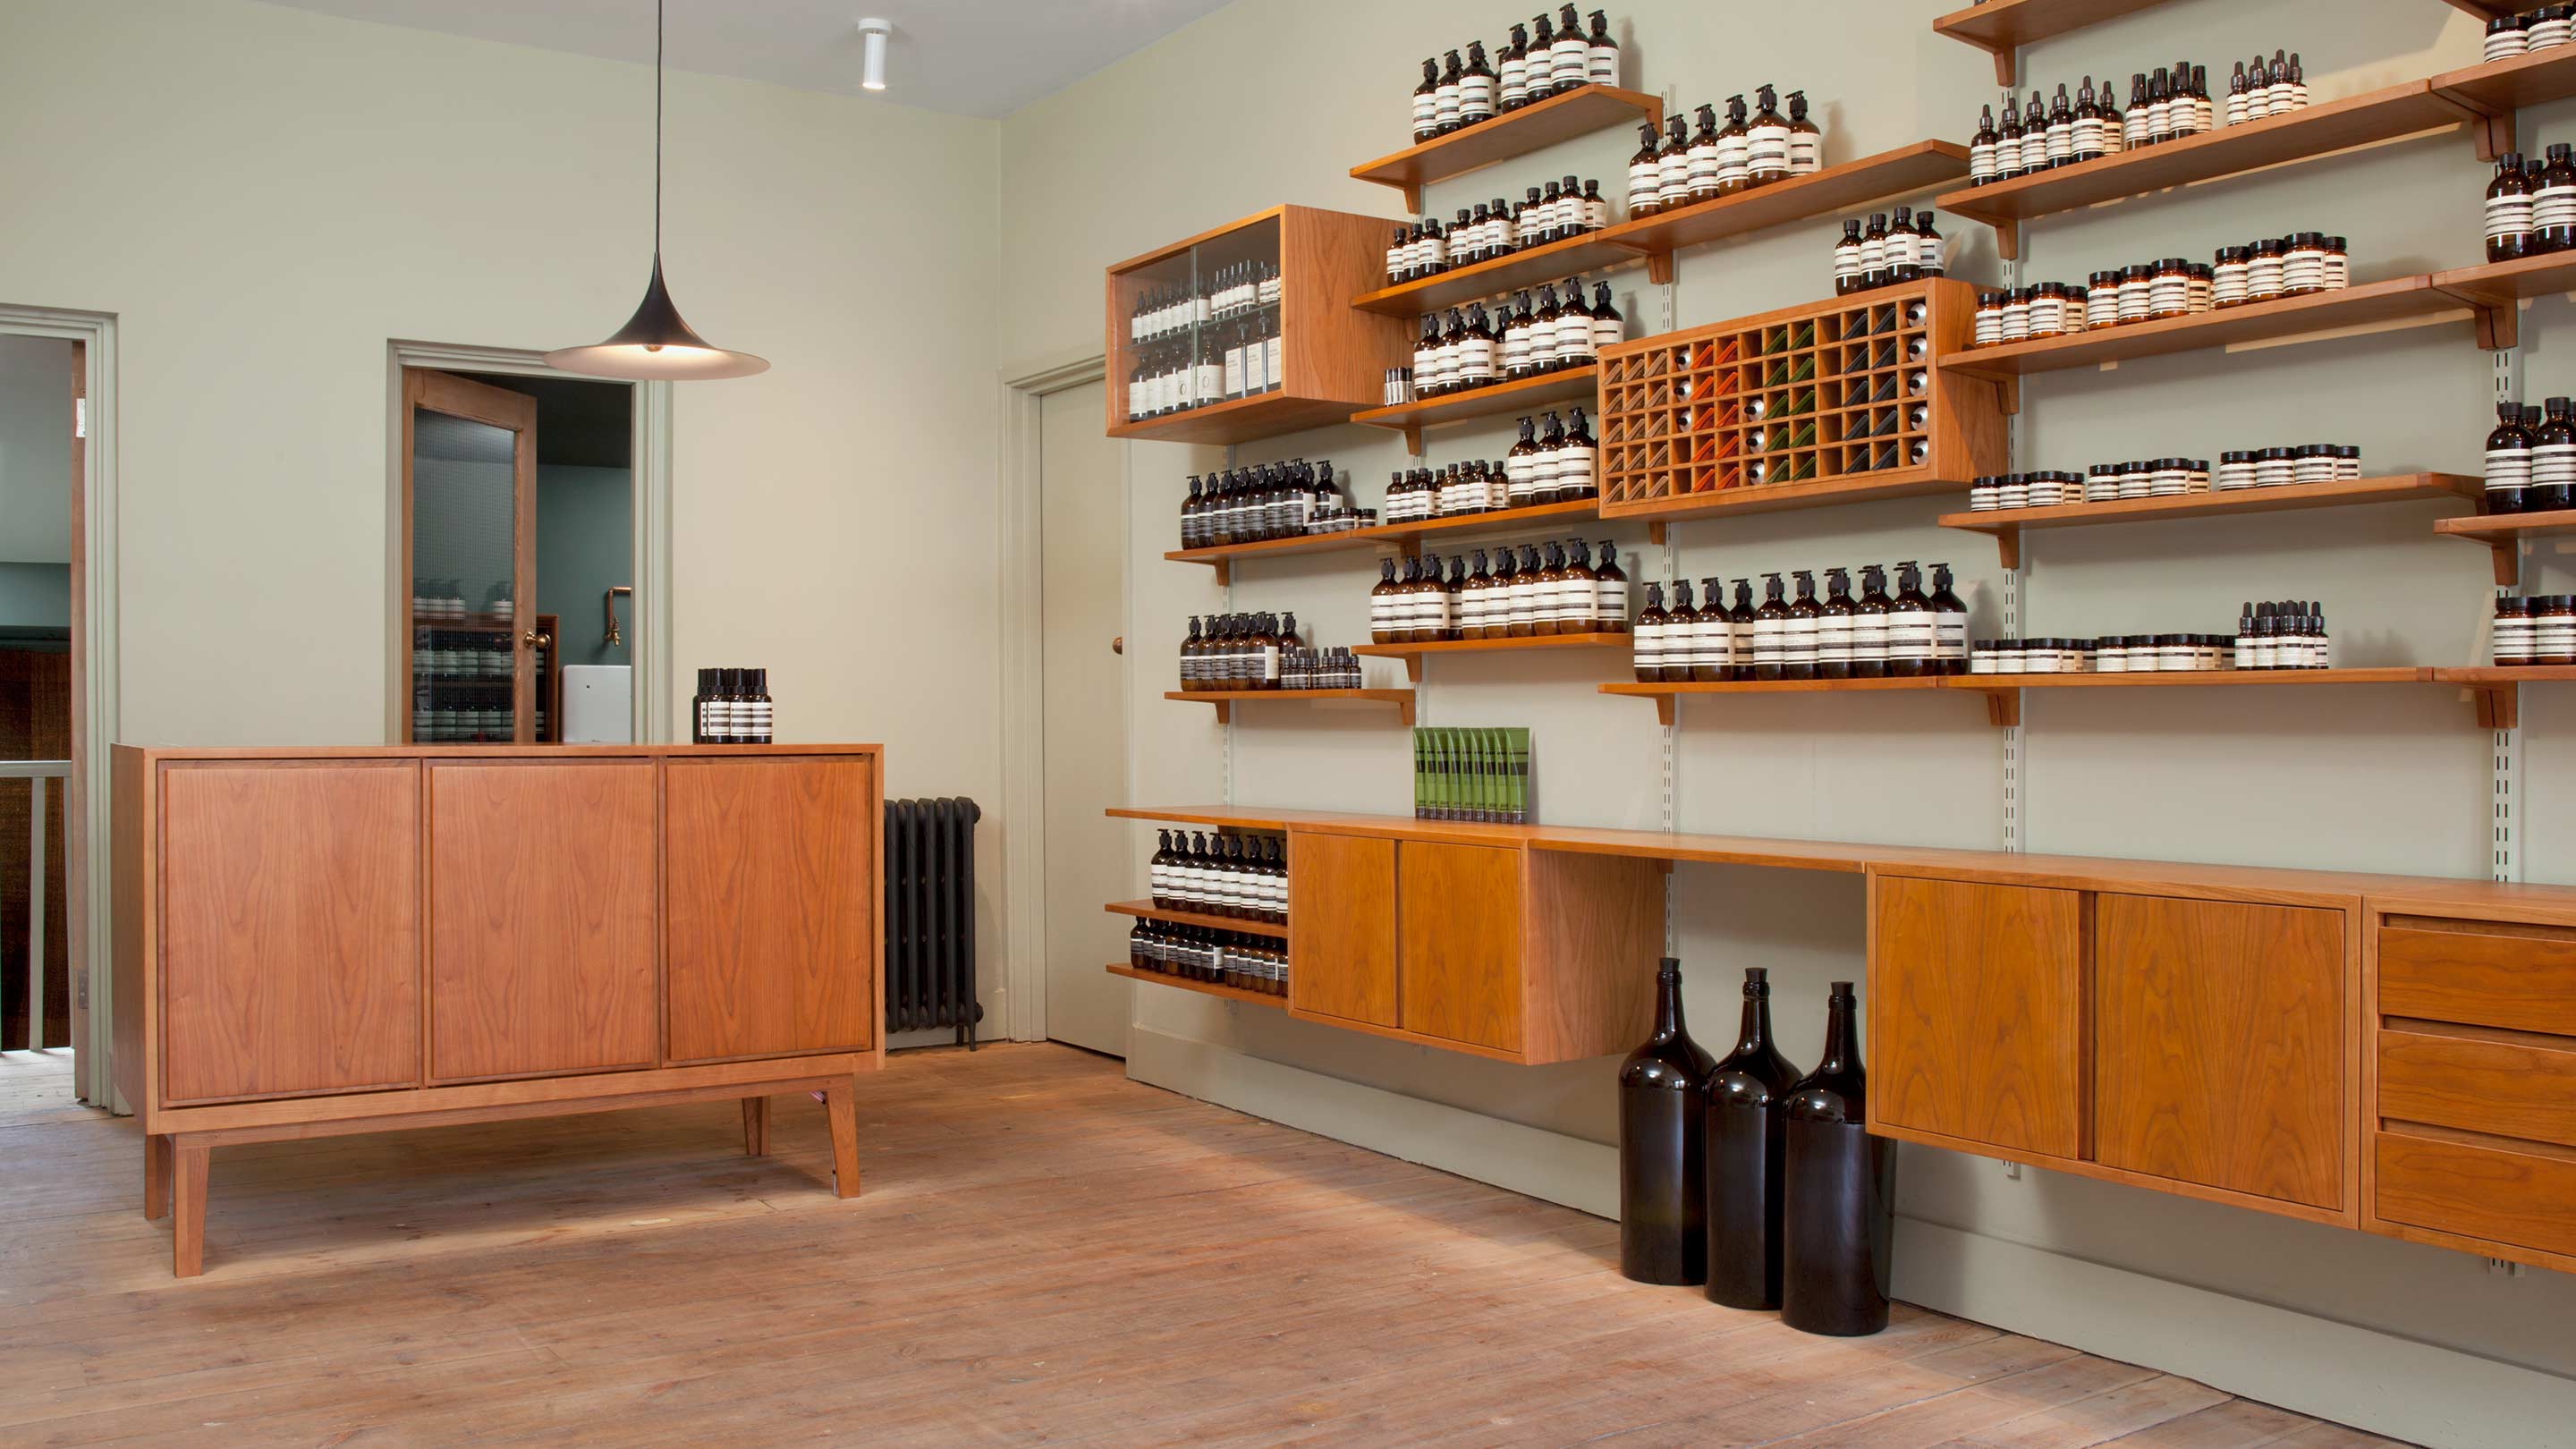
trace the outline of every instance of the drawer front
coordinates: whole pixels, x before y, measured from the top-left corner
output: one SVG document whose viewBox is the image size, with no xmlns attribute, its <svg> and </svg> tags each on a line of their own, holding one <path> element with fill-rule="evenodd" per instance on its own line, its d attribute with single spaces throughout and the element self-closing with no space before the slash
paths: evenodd
<svg viewBox="0 0 2576 1449">
<path fill-rule="evenodd" d="M 2382 1220 L 2556 1254 L 2576 1254 L 2576 1158 L 2382 1132 L 2376 1139 L 2375 1213 Z"/>
<path fill-rule="evenodd" d="M 2385 1016 L 2407 1017 L 2576 1036 L 2576 930 L 2394 916 L 2378 936 L 2378 1011 Z"/>
<path fill-rule="evenodd" d="M 1393 840 L 1292 831 L 1288 853 L 1291 905 L 1289 1004 L 1294 1010 L 1390 1028 L 1397 1025 L 1396 914 L 1396 846 Z"/>
<path fill-rule="evenodd" d="M 2388 1120 L 2416 1122 L 2576 1148 L 2576 1038 L 2558 1045 L 2407 1030 L 2381 1030 L 2377 1041 L 2379 1077 L 2378 1116 Z"/>
<path fill-rule="evenodd" d="M 1522 1050 L 1523 855 L 1519 850 L 1406 841 L 1398 854 L 1398 906 L 1401 1028 L 1408 1031 L 1513 1053 Z"/>
</svg>

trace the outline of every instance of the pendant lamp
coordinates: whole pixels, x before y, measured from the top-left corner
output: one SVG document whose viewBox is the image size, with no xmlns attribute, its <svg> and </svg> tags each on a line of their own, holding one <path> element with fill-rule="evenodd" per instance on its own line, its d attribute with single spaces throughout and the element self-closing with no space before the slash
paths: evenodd
<svg viewBox="0 0 2576 1449">
<path fill-rule="evenodd" d="M 553 350 L 544 355 L 547 364 L 563 370 L 605 377 L 645 381 L 718 379 L 748 376 L 767 371 L 770 364 L 759 356 L 717 348 L 703 339 L 680 317 L 665 284 L 661 255 L 664 4 L 656 0 L 656 72 L 654 254 L 651 276 L 641 304 L 622 328 L 599 344 Z"/>
</svg>

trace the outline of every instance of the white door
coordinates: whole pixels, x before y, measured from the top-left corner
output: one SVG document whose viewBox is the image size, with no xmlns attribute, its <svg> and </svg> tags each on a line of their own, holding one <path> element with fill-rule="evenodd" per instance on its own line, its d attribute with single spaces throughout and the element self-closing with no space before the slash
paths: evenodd
<svg viewBox="0 0 2576 1449">
<path fill-rule="evenodd" d="M 1103 904 L 1129 896 L 1130 848 L 1126 826 L 1103 813 L 1126 800 L 1125 660 L 1112 649 L 1124 626 L 1127 508 L 1124 444 L 1105 437 L 1103 384 L 1095 382 L 1041 398 L 1041 457 L 1047 1011 L 1049 1037 L 1121 1057 L 1127 1053 L 1131 985 L 1104 968 L 1126 959 L 1127 919 L 1104 912 Z"/>
</svg>

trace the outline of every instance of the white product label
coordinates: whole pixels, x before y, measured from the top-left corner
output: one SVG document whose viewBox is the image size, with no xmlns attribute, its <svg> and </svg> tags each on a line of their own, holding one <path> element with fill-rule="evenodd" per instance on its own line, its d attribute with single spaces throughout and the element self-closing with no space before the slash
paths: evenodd
<svg viewBox="0 0 2576 1449">
<path fill-rule="evenodd" d="M 1811 174 L 1821 169 L 1821 131 L 1792 131 L 1790 138 L 1790 166 L 1793 174 Z"/>
<path fill-rule="evenodd" d="M 1506 56 L 1500 63 L 1499 70 L 1501 100 L 1507 105 L 1525 101 L 1527 97 L 1528 66 L 1525 58 L 1518 56 Z"/>
<path fill-rule="evenodd" d="M 1622 341 L 1623 319 L 1596 314 L 1591 325 L 1595 353 Z"/>
<path fill-rule="evenodd" d="M 1640 160 L 1632 163 L 1629 170 L 1628 203 L 1632 211 L 1642 204 L 1658 203 L 1661 187 L 1661 171 L 1658 161 Z"/>
<path fill-rule="evenodd" d="M 1703 613 L 1692 628 L 1692 659 L 1694 666 L 1721 670 L 1731 667 L 1734 662 L 1731 656 L 1732 632 L 1729 622 L 1713 604 Z"/>
<path fill-rule="evenodd" d="M 2074 122 L 2071 135 L 2070 154 L 2087 157 L 2101 154 L 2105 145 L 2104 123 L 2098 115 L 2078 117 Z"/>
<path fill-rule="evenodd" d="M 1436 94 L 1417 93 L 1413 98 L 1413 125 L 1417 136 L 1436 130 L 1438 117 Z"/>
<path fill-rule="evenodd" d="M 1993 180 L 1996 176 L 1996 146 L 1990 142 L 1979 142 L 1970 147 L 1970 178 L 1972 182 Z"/>
<path fill-rule="evenodd" d="M 1462 119 L 1491 116 L 1495 105 L 1494 77 L 1478 75 L 1469 75 L 1462 78 L 1460 89 L 1460 108 Z"/>
<path fill-rule="evenodd" d="M 1551 85 L 1559 89 L 1586 83 L 1590 76 L 1589 44 L 1579 36 L 1561 36 L 1554 41 L 1550 54 Z"/>
<path fill-rule="evenodd" d="M 1930 611 L 1918 608 L 1898 608 L 1887 615 L 1887 658 L 1893 662 L 1928 661 L 1935 657 L 1935 621 Z"/>
<path fill-rule="evenodd" d="M 1757 174 L 1782 173 L 1789 169 L 1789 131 L 1785 124 L 1755 126 L 1750 130 L 1748 163 L 1751 171 Z"/>
<path fill-rule="evenodd" d="M 1612 45 L 1587 42 L 1587 76 L 1592 83 L 1608 86 L 1617 84 L 1618 49 Z"/>
<path fill-rule="evenodd" d="M 1852 636 L 1853 616 L 1846 614 L 1828 614 L 1817 618 L 1815 632 L 1817 662 L 1821 665 L 1848 665 L 1853 659 Z"/>
<path fill-rule="evenodd" d="M 1634 631 L 1631 657 L 1639 673 L 1660 670 L 1663 660 L 1665 625 L 1659 621 L 1639 623 Z"/>
<path fill-rule="evenodd" d="M 1719 151 L 1719 178 L 1721 185 L 1740 185 L 1748 179 L 1749 155 L 1749 137 L 1743 134 L 1730 135 L 1722 133 L 1716 138 Z"/>
<path fill-rule="evenodd" d="M 1593 611 L 1593 617 L 1596 622 L 1612 624 L 1624 623 L 1627 618 L 1627 590 L 1624 581 L 1612 578 L 1599 578 L 1595 580 Z"/>
<path fill-rule="evenodd" d="M 1787 665 L 1804 665 L 1811 666 L 1817 662 L 1817 621 L 1810 617 L 1792 617 L 1783 621 L 1783 663 Z"/>
<path fill-rule="evenodd" d="M 1884 661 L 1889 648 L 1885 616 L 1882 612 L 1853 615 L 1849 628 L 1849 644 L 1851 655 L 1855 662 Z"/>
<path fill-rule="evenodd" d="M 1939 611 L 1934 614 L 1936 658 L 1943 660 L 1963 660 L 1968 656 L 1967 617 L 1964 612 Z"/>
</svg>

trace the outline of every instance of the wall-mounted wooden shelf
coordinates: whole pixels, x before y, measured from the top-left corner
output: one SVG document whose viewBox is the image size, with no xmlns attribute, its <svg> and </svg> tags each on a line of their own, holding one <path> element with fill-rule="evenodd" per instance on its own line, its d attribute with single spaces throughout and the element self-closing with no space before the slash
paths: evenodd
<svg viewBox="0 0 2576 1449">
<path fill-rule="evenodd" d="M 2557 683 L 2576 682 L 2576 667 L 2556 666 L 2476 667 L 2439 668 L 2429 671 L 2437 683 L 2461 687 L 2469 693 L 2478 710 L 2481 727 L 2509 730 L 2518 724 L 2518 686 L 2523 683 Z"/>
<path fill-rule="evenodd" d="M 1953 215 L 1992 227 L 2000 256 L 2008 260 L 2018 258 L 2020 221 L 2445 129 L 2484 119 L 2476 112 L 2435 92 L 2430 82 L 2418 80 L 2349 98 L 2318 103 L 2287 115 L 2219 128 L 2196 136 L 1941 195 L 1936 204 Z"/>
<path fill-rule="evenodd" d="M 1910 691 L 1939 689 L 1946 682 L 1939 677 L 1865 679 L 1749 681 L 1695 683 L 1659 682 L 1620 682 L 1599 686 L 1601 694 L 1654 700 L 1659 722 L 1668 727 L 1676 721 L 1676 703 L 1681 696 Z"/>
<path fill-rule="evenodd" d="M 2418 473 L 2320 483 L 2190 494 L 2181 496 L 1945 514 L 1936 521 L 1943 527 L 1990 534 L 1998 540 L 2003 569 L 2020 567 L 2020 534 L 2024 530 L 2233 515 L 2422 500 L 2474 501 L 2481 493 L 2482 479 L 2451 474 Z"/>
<path fill-rule="evenodd" d="M 1671 256 L 1677 250 L 1745 235 L 1777 225 L 1853 209 L 1882 198 L 1905 195 L 1966 176 L 1968 152 L 1964 146 L 1941 140 L 1925 140 L 1767 186 L 1617 223 L 1591 238 L 1605 245 L 1626 246 L 1647 253 L 1650 278 L 1659 285 L 1672 280 Z"/>
<path fill-rule="evenodd" d="M 2018 48 L 2156 5 L 2164 0 L 1988 0 L 1935 18 L 1933 28 L 1937 32 L 1989 52 L 1993 56 L 1998 85 L 2012 86 L 2016 80 Z"/>
<path fill-rule="evenodd" d="M 2019 376 L 2240 344 L 2284 342 L 2352 330 L 2469 312 L 2456 296 L 2433 288 L 2431 276 L 2417 275 L 2358 285 L 2338 291 L 2250 304 L 2160 321 L 2142 322 L 2055 338 L 1971 349 L 1941 359 L 1937 365 L 1946 373 L 1991 379 L 2005 385 L 2003 404 L 2007 412 L 2017 411 Z"/>
<path fill-rule="evenodd" d="M 2565 45 L 2525 55 L 2446 72 L 2430 78 L 2432 91 L 2455 104 L 2489 119 L 2487 134 L 2481 141 L 2480 156 L 2484 161 L 2515 148 L 2514 111 L 2576 95 L 2576 55 Z M 2512 13 L 2533 7 L 2517 3 L 2499 6 L 2497 13 Z"/>
<path fill-rule="evenodd" d="M 1430 276 L 1360 294 L 1352 300 L 1353 308 L 1393 316 L 1414 318 L 1447 308 L 1560 281 L 1581 273 L 1598 273 L 1647 261 L 1650 249 L 1639 245 L 1604 240 L 1605 232 L 1595 232 L 1534 247 Z"/>
<path fill-rule="evenodd" d="M 2483 22 L 2500 16 L 2514 14 L 2530 7 L 2518 0 L 2445 0 L 2454 8 L 2476 17 Z"/>
<path fill-rule="evenodd" d="M 1404 432 L 1410 453 L 1420 455 L 1420 435 L 1425 429 L 1540 406 L 1550 402 L 1580 399 L 1589 402 L 1597 393 L 1598 365 L 1587 365 L 1405 404 L 1379 407 L 1354 414 L 1350 422 Z"/>
<path fill-rule="evenodd" d="M 2520 303 L 2524 300 L 2576 291 L 2576 253 L 2560 253 L 2447 270 L 2431 275 L 2433 288 L 2472 308 L 2477 322 L 2479 346 L 2491 350 L 2513 347 L 2517 343 Z"/>
<path fill-rule="evenodd" d="M 1252 920 L 1160 907 L 1148 899 L 1107 903 L 1103 908 L 1110 913 L 1175 924 L 1231 931 L 1246 934 L 1285 939 L 1289 932 L 1286 923 Z"/>
<path fill-rule="evenodd" d="M 1216 445 L 1227 445 L 1346 422 L 1359 406 L 1350 402 L 1294 396 L 1283 391 L 1258 395 L 1186 410 L 1159 417 L 1112 424 L 1106 431 L 1110 438 Z"/>
<path fill-rule="evenodd" d="M 1215 707 L 1218 724 L 1230 724 L 1233 704 L 1243 702 L 1284 702 L 1311 703 L 1333 701 L 1391 704 L 1397 706 L 1402 724 L 1408 728 L 1415 722 L 1415 695 L 1413 689 L 1355 689 L 1244 690 L 1230 691 L 1167 691 L 1164 696 L 1168 700 L 1209 703 Z"/>
<path fill-rule="evenodd" d="M 1656 95 L 1614 87 L 1587 84 L 1443 137 L 1438 137 L 1350 169 L 1354 179 L 1395 187 L 1403 191 L 1408 211 L 1420 216 L 1424 187 L 1615 125 L 1661 123 L 1662 103 Z"/>
<path fill-rule="evenodd" d="M 2557 510 L 2504 515 L 2477 515 L 2437 520 L 2434 525 L 2437 535 L 2456 537 L 2488 547 L 2493 556 L 2493 576 L 2498 587 L 2511 587 L 2518 580 L 2518 544 L 2523 538 L 2540 535 L 2576 532 L 2576 510 Z"/>
<path fill-rule="evenodd" d="M 1287 999 L 1281 996 L 1247 990 L 1219 983 L 1207 982 L 1157 972 L 1143 971 L 1121 964 L 1110 964 L 1105 968 L 1109 974 L 1137 981 L 1166 986 L 1229 1000 L 1286 1011 Z"/>
<path fill-rule="evenodd" d="M 1455 515 L 1417 522 L 1385 524 L 1370 528 L 1165 552 L 1165 560 L 1213 566 L 1220 586 L 1230 582 L 1230 567 L 1234 562 L 1281 556 L 1393 546 L 1401 556 L 1419 556 L 1423 538 L 1490 534 L 1545 528 L 1564 518 L 1598 518 L 1597 501 L 1585 499 L 1511 509 Z"/>
<path fill-rule="evenodd" d="M 1668 521 L 1716 516 L 1746 516 L 1899 498 L 1960 493 L 1967 485 L 1929 468 L 1907 468 L 1847 477 L 1724 489 L 1617 506 L 1609 514 L 1610 521 L 1653 520 Z"/>
<path fill-rule="evenodd" d="M 1426 656 L 1486 652 L 1515 652 L 1628 647 L 1633 641 L 1633 635 L 1625 631 L 1410 643 L 1371 644 L 1354 647 L 1356 655 L 1404 659 L 1409 680 L 1419 684 L 1423 660 Z"/>
</svg>

